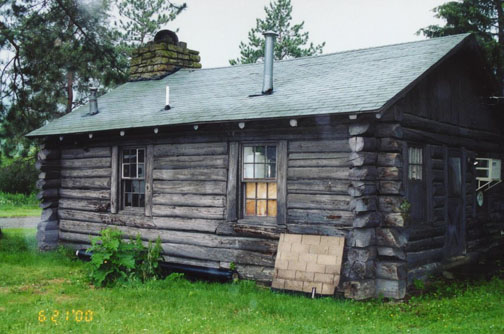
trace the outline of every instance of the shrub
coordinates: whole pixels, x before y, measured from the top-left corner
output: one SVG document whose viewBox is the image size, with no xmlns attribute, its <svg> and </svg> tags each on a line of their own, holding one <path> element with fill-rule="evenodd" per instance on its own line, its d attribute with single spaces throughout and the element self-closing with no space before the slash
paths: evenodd
<svg viewBox="0 0 504 334">
<path fill-rule="evenodd" d="M 35 166 L 35 160 L 31 158 L 16 158 L 5 164 L 0 169 L 0 192 L 28 194 L 33 193 L 36 189 L 35 185 L 38 177 L 38 172 Z"/>
<path fill-rule="evenodd" d="M 38 207 L 39 201 L 37 198 L 35 193 L 28 195 L 17 193 L 6 193 L 0 192 L 0 207 L 23 207 L 27 206 L 32 207 Z"/>
<path fill-rule="evenodd" d="M 137 236 L 136 241 L 124 242 L 122 239 L 122 232 L 116 229 L 108 228 L 101 231 L 100 236 L 92 238 L 92 245 L 89 250 L 92 254 L 90 263 L 91 269 L 90 275 L 92 283 L 98 286 L 112 286 L 118 283 L 124 283 L 131 280 L 141 280 L 142 282 L 158 276 L 158 268 L 161 257 L 161 250 L 160 241 L 159 237 L 154 245 L 150 241 L 147 248 L 143 245 L 139 236 Z"/>
</svg>

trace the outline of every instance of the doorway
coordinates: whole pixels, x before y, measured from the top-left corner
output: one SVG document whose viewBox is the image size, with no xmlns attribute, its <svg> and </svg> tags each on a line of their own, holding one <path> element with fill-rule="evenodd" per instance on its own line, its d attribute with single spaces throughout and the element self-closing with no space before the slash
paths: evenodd
<svg viewBox="0 0 504 334">
<path fill-rule="evenodd" d="M 458 150 L 453 150 L 449 152 L 447 164 L 448 170 L 447 190 L 448 214 L 447 228 L 445 238 L 445 258 L 448 258 L 464 254 L 466 250 L 465 231 L 464 202 L 465 190 L 464 183 L 466 182 L 464 160 L 460 151 Z"/>
</svg>

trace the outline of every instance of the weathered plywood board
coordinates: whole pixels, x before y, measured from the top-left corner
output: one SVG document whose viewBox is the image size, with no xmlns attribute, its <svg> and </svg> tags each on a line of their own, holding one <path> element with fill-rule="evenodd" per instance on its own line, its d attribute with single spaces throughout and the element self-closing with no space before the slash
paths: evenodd
<svg viewBox="0 0 504 334">
<path fill-rule="evenodd" d="M 328 295 L 333 295 L 336 288 L 339 284 L 345 238 L 337 236 L 327 236 L 300 234 L 281 234 L 280 236 L 273 277 L 272 287 L 278 289 L 306 292 L 310 293 L 314 287 L 317 294 Z"/>
</svg>

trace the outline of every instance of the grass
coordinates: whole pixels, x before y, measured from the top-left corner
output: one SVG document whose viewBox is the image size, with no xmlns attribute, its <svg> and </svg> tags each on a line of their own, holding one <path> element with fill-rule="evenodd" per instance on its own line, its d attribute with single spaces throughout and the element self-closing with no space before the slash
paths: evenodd
<svg viewBox="0 0 504 334">
<path fill-rule="evenodd" d="M 275 293 L 247 281 L 231 284 L 196 282 L 170 278 L 143 284 L 135 284 L 105 289 L 91 287 L 87 281 L 85 264 L 71 259 L 60 252 L 39 253 L 35 248 L 34 230 L 6 229 L 0 243 L 0 333 L 237 333 L 504 333 L 504 281 L 496 278 L 471 284 L 440 285 L 427 295 L 412 298 L 406 303 L 375 301 L 359 302 L 329 298 L 312 300 L 303 296 Z M 92 310 L 93 320 L 76 322 L 71 310 Z M 49 317 L 43 322 L 38 321 L 39 311 L 43 311 Z M 51 321 L 54 310 L 59 311 L 60 315 Z M 65 320 L 68 310 L 69 320 Z"/>
<path fill-rule="evenodd" d="M 0 192 L 0 218 L 15 217 L 40 216 L 41 210 L 38 205 L 39 203 L 38 199 L 36 198 L 36 194 L 27 195 L 21 194 L 13 194 Z"/>
</svg>

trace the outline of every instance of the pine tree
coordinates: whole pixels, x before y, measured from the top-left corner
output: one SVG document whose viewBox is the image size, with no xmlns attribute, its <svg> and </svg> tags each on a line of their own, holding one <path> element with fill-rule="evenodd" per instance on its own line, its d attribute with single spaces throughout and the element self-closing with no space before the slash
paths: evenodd
<svg viewBox="0 0 504 334">
<path fill-rule="evenodd" d="M 502 90 L 504 79 L 504 21 L 503 6 L 504 4 L 502 0 L 464 0 L 460 1 L 451 1 L 444 4 L 433 9 L 435 13 L 435 17 L 443 19 L 446 23 L 443 25 L 433 25 L 420 29 L 417 33 L 421 33 L 430 38 L 463 33 L 474 33 L 484 51 L 487 60 L 496 75 L 496 79 Z"/>
<path fill-rule="evenodd" d="M 261 34 L 266 31 L 273 31 L 278 34 L 275 45 L 274 54 L 276 60 L 287 59 L 314 55 L 322 53 L 325 42 L 315 45 L 310 42 L 308 45 L 309 36 L 309 32 L 303 32 L 304 25 L 304 21 L 298 24 L 291 25 L 292 15 L 292 6 L 290 0 L 273 0 L 269 5 L 264 7 L 266 15 L 265 19 L 256 19 L 256 27 L 251 29 L 248 34 L 248 43 L 241 42 L 239 46 L 241 54 L 239 58 L 229 60 L 231 65 L 253 63 L 260 61 L 264 56 L 264 36 Z"/>
<path fill-rule="evenodd" d="M 186 3 L 179 5 L 173 4 L 172 2 L 164 0 L 118 0 L 117 4 L 119 13 L 122 17 L 119 22 L 121 27 L 124 31 L 124 37 L 127 42 L 134 45 L 143 44 L 152 39 L 154 35 L 160 28 L 176 18 L 187 6 Z"/>
<path fill-rule="evenodd" d="M 7 58 L 0 65 L 0 147 L 3 154 L 12 155 L 18 152 L 26 152 L 31 142 L 23 136 L 28 132 L 42 125 L 47 121 L 58 117 L 85 103 L 91 81 L 98 81 L 103 89 L 125 81 L 127 70 L 127 56 L 117 52 L 116 46 L 120 40 L 120 34 L 108 25 L 108 2 L 95 2 L 91 5 L 85 5 L 75 0 L 13 0 L 0 2 L 0 47 Z"/>
</svg>

